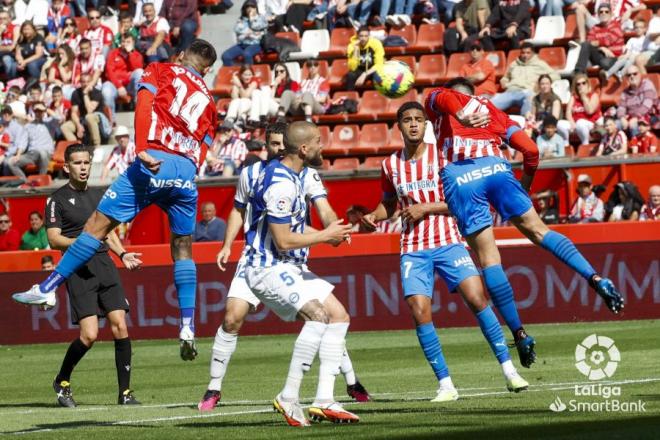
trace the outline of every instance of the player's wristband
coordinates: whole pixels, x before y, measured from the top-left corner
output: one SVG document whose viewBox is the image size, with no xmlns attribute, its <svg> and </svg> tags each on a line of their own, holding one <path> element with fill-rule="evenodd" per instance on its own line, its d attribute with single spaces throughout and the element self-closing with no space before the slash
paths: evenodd
<svg viewBox="0 0 660 440">
<path fill-rule="evenodd" d="M 123 257 L 129 252 L 125 251 L 123 252 L 119 255 L 120 260 L 124 261 L 123 260 Z"/>
</svg>

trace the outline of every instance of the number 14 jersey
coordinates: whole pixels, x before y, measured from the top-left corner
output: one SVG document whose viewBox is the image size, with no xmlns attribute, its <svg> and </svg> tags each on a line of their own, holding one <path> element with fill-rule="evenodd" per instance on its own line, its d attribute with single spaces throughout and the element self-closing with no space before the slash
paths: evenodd
<svg viewBox="0 0 660 440">
<path fill-rule="evenodd" d="M 208 146 L 212 144 L 217 122 L 217 113 L 214 102 L 202 77 L 195 71 L 181 65 L 170 63 L 151 63 L 146 69 L 140 81 L 139 87 L 149 90 L 154 96 L 151 118 L 148 134 L 148 147 L 184 156 L 193 161 L 198 168 L 204 161 Z M 144 115 L 136 115 L 136 124 L 142 123 Z"/>
</svg>

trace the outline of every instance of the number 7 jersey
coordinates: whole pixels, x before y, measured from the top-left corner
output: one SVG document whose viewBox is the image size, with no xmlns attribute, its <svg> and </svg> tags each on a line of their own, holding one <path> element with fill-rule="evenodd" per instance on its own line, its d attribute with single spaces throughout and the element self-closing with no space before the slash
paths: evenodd
<svg viewBox="0 0 660 440">
<path fill-rule="evenodd" d="M 198 168 L 204 161 L 208 146 L 212 144 L 217 122 L 217 113 L 214 101 L 202 77 L 196 71 L 175 63 L 151 63 L 145 70 L 139 84 L 139 89 L 148 89 L 154 96 L 151 118 L 147 139 L 148 147 L 184 156 L 193 161 Z M 148 123 L 147 115 L 136 115 L 136 124 Z"/>
</svg>

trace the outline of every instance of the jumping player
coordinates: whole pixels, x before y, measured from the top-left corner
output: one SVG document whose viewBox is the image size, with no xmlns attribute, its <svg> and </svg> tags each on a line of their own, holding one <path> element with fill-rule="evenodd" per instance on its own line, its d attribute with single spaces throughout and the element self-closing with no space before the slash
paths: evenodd
<svg viewBox="0 0 660 440">
<path fill-rule="evenodd" d="M 210 373 L 211 379 L 202 400 L 198 405 L 199 411 L 211 411 L 217 404 L 221 397 L 221 387 L 230 359 L 236 348 L 238 335 L 248 313 L 255 310 L 261 302 L 252 293 L 245 280 L 245 248 L 244 248 L 229 289 L 223 323 L 217 330 L 212 350 Z M 281 156 L 284 150 L 284 133 L 286 129 L 286 123 L 277 122 L 268 126 L 266 133 L 266 147 L 268 154 L 266 162 L 258 162 L 242 170 L 237 185 L 233 208 L 230 213 L 222 248 L 218 254 L 217 261 L 220 270 L 225 271 L 227 262 L 231 253 L 231 247 L 239 231 L 243 226 L 246 233 L 249 228 L 248 220 L 250 215 L 247 211 L 250 191 L 255 187 L 261 170 L 270 160 Z M 305 167 L 300 174 L 305 199 L 313 203 L 322 222 L 326 227 L 338 219 L 327 199 L 327 193 L 318 173 L 314 168 Z M 370 398 L 368 393 L 356 378 L 350 358 L 346 350 L 342 356 L 341 371 L 347 381 L 347 393 L 357 401 L 366 403 Z"/>
<path fill-rule="evenodd" d="M 601 297 L 612 312 L 617 313 L 623 308 L 623 300 L 612 281 L 599 275 L 576 248 L 570 240 L 561 234 L 551 230 L 543 223 L 534 209 L 528 194 L 539 159 L 537 146 L 506 114 L 493 106 L 488 100 L 473 96 L 473 85 L 464 78 L 455 78 L 442 87 L 434 90 L 427 98 L 425 105 L 427 113 L 434 124 L 438 148 L 448 163 L 440 173 L 449 209 L 456 218 L 461 232 L 476 253 L 483 271 L 484 280 L 492 300 L 512 332 L 523 366 L 530 367 L 535 360 L 534 339 L 525 332 L 516 309 L 512 288 L 503 269 L 493 233 L 489 204 L 493 206 L 505 221 L 509 220 L 531 241 L 552 253 L 561 261 L 580 274 Z M 501 150 L 502 140 L 522 153 L 524 158 L 523 173 L 520 183 L 515 179 L 509 163 L 505 160 Z"/>
<path fill-rule="evenodd" d="M 107 317 L 114 339 L 115 357 L 118 385 L 118 404 L 123 405 L 139 404 L 130 389 L 131 357 L 131 344 L 126 324 L 126 314 L 129 308 L 117 269 L 108 254 L 108 248 L 118 255 L 126 268 L 133 271 L 141 265 L 140 254 L 126 251 L 114 231 L 109 233 L 104 243 L 89 261 L 78 269 L 66 282 L 70 302 L 72 323 L 80 326 L 80 335 L 69 346 L 53 385 L 59 406 L 76 407 L 70 385 L 72 372 L 76 365 L 92 347 L 97 338 L 99 327 L 98 316 Z M 48 240 L 52 249 L 65 251 L 82 231 L 85 223 L 96 207 L 103 193 L 88 187 L 87 182 L 91 170 L 92 148 L 77 144 L 67 146 L 64 155 L 64 169 L 69 175 L 68 183 L 53 193 L 46 203 L 46 224 Z"/>
<path fill-rule="evenodd" d="M 381 177 L 383 199 L 376 209 L 363 217 L 362 222 L 369 230 L 375 230 L 378 222 L 391 217 L 400 201 L 402 225 L 400 269 L 404 295 L 416 325 L 417 336 L 426 358 L 439 381 L 439 388 L 433 402 L 444 402 L 458 399 L 459 395 L 452 382 L 432 319 L 432 301 L 435 271 L 443 278 L 451 292 L 459 292 L 478 320 L 481 329 L 503 370 L 507 388 L 511 391 L 518 392 L 527 388 L 529 384 L 518 374 L 511 360 L 502 329 L 484 294 L 481 279 L 444 201 L 439 172 L 446 163 L 433 146 L 423 142 L 426 119 L 426 114 L 421 104 L 414 101 L 404 103 L 397 112 L 398 125 L 404 140 L 404 148 L 383 161 Z"/>
<path fill-rule="evenodd" d="M 181 358 L 185 360 L 193 360 L 197 354 L 194 336 L 194 322 L 196 279 L 196 267 L 192 259 L 192 234 L 194 230 L 198 193 L 194 180 L 197 169 L 204 160 L 208 146 L 212 143 L 217 118 L 214 102 L 202 79 L 216 60 L 215 48 L 209 43 L 198 38 L 179 57 L 178 63 L 152 63 L 146 69 L 140 82 L 135 113 L 136 152 L 140 160 L 133 163 L 108 189 L 80 235 L 67 251 L 53 273 L 41 284 L 33 286 L 29 291 L 13 295 L 13 299 L 20 303 L 53 307 L 56 301 L 55 289 L 91 258 L 101 245 L 101 240 L 120 223 L 131 221 L 141 210 L 154 203 L 168 214 L 171 233 L 171 252 L 174 263 L 174 279 L 177 290 L 181 317 L 179 337 Z"/>
<path fill-rule="evenodd" d="M 320 131 L 313 123 L 299 121 L 287 126 L 284 139 L 285 149 L 283 160 L 273 160 L 264 168 L 250 197 L 250 224 L 246 239 L 246 281 L 252 292 L 284 321 L 303 320 L 305 323 L 294 345 L 290 368 L 284 388 L 275 398 L 273 404 L 291 426 L 308 426 L 309 422 L 298 403 L 300 386 L 305 372 L 309 370 L 318 351 L 320 362 L 319 379 L 316 397 L 309 411 L 312 419 L 346 423 L 359 421 L 359 417 L 344 409 L 333 397 L 335 375 L 339 373 L 342 356 L 345 348 L 345 337 L 349 324 L 349 316 L 342 305 L 332 293 L 333 286 L 306 269 L 305 263 L 310 246 L 321 243 L 339 244 L 349 239 L 351 226 L 343 224 L 341 220 L 333 222 L 324 230 L 318 231 L 305 225 L 307 207 L 299 174 L 307 165 L 318 166 L 322 163 Z"/>
</svg>

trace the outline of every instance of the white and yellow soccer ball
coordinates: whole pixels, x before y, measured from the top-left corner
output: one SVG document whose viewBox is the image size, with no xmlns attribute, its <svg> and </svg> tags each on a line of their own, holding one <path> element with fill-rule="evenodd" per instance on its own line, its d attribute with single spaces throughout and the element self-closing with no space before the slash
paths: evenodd
<svg viewBox="0 0 660 440">
<path fill-rule="evenodd" d="M 381 94 L 389 98 L 398 98 L 404 95 L 411 89 L 414 84 L 415 80 L 414 76 L 407 64 L 401 61 L 395 60 L 386 61 L 386 62 L 375 71 L 372 77 L 375 89 Z"/>
</svg>

